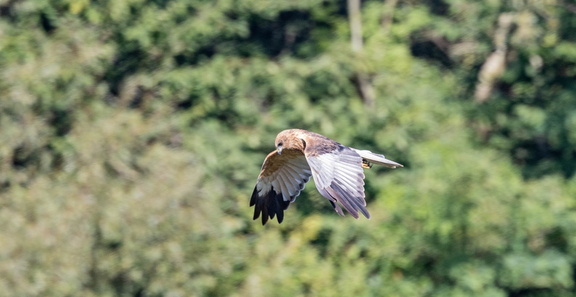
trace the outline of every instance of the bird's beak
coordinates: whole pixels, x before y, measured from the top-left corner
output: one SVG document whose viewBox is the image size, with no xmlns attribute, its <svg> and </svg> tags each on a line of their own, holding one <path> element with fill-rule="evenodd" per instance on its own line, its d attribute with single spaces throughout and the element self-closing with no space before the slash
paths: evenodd
<svg viewBox="0 0 576 297">
<path fill-rule="evenodd" d="M 282 146 L 278 146 L 277 149 L 277 153 L 280 154 L 282 153 L 282 148 L 283 150 Z"/>
</svg>

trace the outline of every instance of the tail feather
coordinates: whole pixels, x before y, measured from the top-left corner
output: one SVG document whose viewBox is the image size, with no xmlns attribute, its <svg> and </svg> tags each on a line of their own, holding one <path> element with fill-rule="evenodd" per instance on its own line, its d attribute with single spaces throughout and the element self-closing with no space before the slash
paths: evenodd
<svg viewBox="0 0 576 297">
<path fill-rule="evenodd" d="M 367 150 L 362 150 L 354 149 L 361 157 L 369 162 L 382 165 L 388 167 L 393 168 L 400 167 L 404 167 L 403 165 L 394 161 L 387 159 L 384 155 L 378 154 L 373 153 Z"/>
</svg>

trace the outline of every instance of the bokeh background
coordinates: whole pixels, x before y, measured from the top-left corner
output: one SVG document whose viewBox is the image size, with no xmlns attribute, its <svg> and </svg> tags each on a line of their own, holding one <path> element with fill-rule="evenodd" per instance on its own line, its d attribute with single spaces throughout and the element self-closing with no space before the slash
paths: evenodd
<svg viewBox="0 0 576 297">
<path fill-rule="evenodd" d="M 255 0 L 0 0 L 0 296 L 509 296 L 575 296 L 576 287 L 576 3 L 569 0 L 293 0 L 289 1 Z M 285 128 L 303 128 L 326 135 L 346 145 L 382 153 L 407 167 L 393 170 L 377 167 L 366 171 L 367 202 L 373 219 L 339 217 L 311 183 L 287 212 L 284 224 L 254 222 L 248 202 L 265 154 L 274 149 L 274 136 Z"/>
</svg>

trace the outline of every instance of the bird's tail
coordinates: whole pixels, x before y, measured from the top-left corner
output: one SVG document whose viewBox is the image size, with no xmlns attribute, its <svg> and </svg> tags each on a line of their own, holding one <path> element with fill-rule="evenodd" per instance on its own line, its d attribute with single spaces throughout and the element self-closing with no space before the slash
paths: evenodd
<svg viewBox="0 0 576 297">
<path fill-rule="evenodd" d="M 378 154 L 373 153 L 367 150 L 362 150 L 354 149 L 361 157 L 369 162 L 370 162 L 392 168 L 400 167 L 404 167 L 403 165 L 394 161 L 387 159 L 384 155 Z"/>
</svg>

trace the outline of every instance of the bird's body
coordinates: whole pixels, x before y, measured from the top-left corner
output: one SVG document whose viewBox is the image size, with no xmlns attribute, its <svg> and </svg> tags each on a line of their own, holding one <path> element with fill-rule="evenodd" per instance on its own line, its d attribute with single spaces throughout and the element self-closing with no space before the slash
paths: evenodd
<svg viewBox="0 0 576 297">
<path fill-rule="evenodd" d="M 249 204 L 255 207 L 254 220 L 262 214 L 262 225 L 276 216 L 279 223 L 283 220 L 284 212 L 300 193 L 312 175 L 319 192 L 328 199 L 338 214 L 344 215 L 340 205 L 350 213 L 353 217 L 358 218 L 359 211 L 368 219 L 370 215 L 366 208 L 364 189 L 364 177 L 363 168 L 370 168 L 372 163 L 378 164 L 393 168 L 404 166 L 398 163 L 387 159 L 382 155 L 376 154 L 366 150 L 359 150 L 345 146 L 329 138 L 313 132 L 297 129 L 289 129 L 281 132 L 277 135 L 275 143 L 277 149 L 270 153 L 265 159 Z"/>
</svg>

